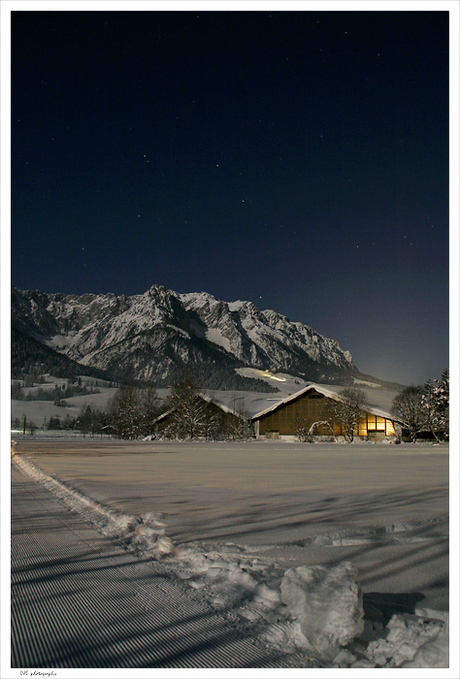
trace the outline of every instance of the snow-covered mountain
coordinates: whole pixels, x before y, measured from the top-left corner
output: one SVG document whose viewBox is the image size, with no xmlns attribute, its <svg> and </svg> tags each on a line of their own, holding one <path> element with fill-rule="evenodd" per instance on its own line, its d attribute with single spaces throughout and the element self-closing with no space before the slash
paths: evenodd
<svg viewBox="0 0 460 679">
<path fill-rule="evenodd" d="M 348 351 L 343 351 L 335 340 L 324 337 L 306 325 L 291 322 L 287 317 L 270 310 L 261 310 L 249 301 L 222 302 L 206 292 L 180 294 L 156 285 L 143 294 L 134 296 L 45 294 L 39 291 L 22 291 L 12 288 L 12 325 L 14 329 L 80 364 L 106 371 L 117 379 L 125 378 L 156 382 L 157 386 L 171 383 L 188 365 L 215 388 L 223 385 L 236 368 L 249 367 L 290 373 L 308 380 L 336 381 L 358 372 Z"/>
</svg>

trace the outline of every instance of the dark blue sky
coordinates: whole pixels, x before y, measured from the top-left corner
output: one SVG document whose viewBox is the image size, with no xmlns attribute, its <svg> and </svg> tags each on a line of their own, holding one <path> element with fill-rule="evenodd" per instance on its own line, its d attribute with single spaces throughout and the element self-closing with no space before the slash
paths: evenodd
<svg viewBox="0 0 460 679">
<path fill-rule="evenodd" d="M 449 258 L 449 14 L 445 12 L 268 12 L 212 11 L 80 12 L 12 12 L 12 283 L 22 289 L 38 289 L 48 292 L 138 294 L 159 283 L 178 292 L 206 291 L 227 302 L 243 298 L 309 325 L 350 351 L 360 371 L 409 384 L 437 377 L 448 364 Z"/>
</svg>

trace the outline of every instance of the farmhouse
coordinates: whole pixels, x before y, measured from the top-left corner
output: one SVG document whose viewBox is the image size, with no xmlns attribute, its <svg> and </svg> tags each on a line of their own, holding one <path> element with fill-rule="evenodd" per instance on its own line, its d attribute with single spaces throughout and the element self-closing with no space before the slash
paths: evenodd
<svg viewBox="0 0 460 679">
<path fill-rule="evenodd" d="M 264 437 L 273 438 L 298 435 L 301 427 L 304 431 L 315 425 L 314 431 L 315 435 L 332 435 L 338 436 L 343 433 L 339 424 L 333 423 L 333 432 L 331 425 L 327 421 L 331 419 L 331 401 L 339 401 L 341 388 L 337 387 L 330 387 L 311 383 L 303 389 L 271 405 L 251 418 L 256 438 Z M 387 410 L 373 404 L 364 406 L 362 415 L 354 433 L 358 437 L 374 440 L 382 440 L 395 435 L 395 423 Z M 378 397 L 371 400 L 379 400 Z"/>
</svg>

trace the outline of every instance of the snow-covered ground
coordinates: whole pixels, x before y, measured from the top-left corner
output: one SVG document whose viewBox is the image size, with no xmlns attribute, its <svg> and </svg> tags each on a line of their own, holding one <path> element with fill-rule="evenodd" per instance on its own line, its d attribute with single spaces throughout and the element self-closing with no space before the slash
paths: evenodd
<svg viewBox="0 0 460 679">
<path fill-rule="evenodd" d="M 45 427 L 51 418 L 59 418 L 63 423 L 66 418 L 76 419 L 87 406 L 97 410 L 108 411 L 110 401 L 118 391 L 106 381 L 86 376 L 80 376 L 81 385 L 87 388 L 88 393 L 70 397 L 63 399 L 63 405 L 57 405 L 51 400 L 11 400 L 11 419 L 12 423 L 16 418 L 23 422 L 24 415 L 28 424 L 32 423 L 39 428 Z M 69 382 L 66 378 L 59 378 L 46 374 L 43 383 L 36 383 L 32 386 L 25 387 L 23 380 L 12 380 L 24 388 L 24 394 L 32 397 L 40 391 L 46 391 L 53 392 L 56 386 L 61 387 Z M 95 393 L 90 393 L 92 389 Z"/>
<path fill-rule="evenodd" d="M 38 442 L 18 442 L 15 462 L 109 536 L 122 540 L 127 548 L 149 557 L 166 559 L 179 578 L 204 595 L 215 607 L 233 610 L 242 630 L 247 624 L 260 627 L 260 638 L 269 645 L 299 654 L 299 667 L 448 667 L 448 447 L 427 445 L 341 444 L 304 444 L 280 442 L 208 443 Z"/>
</svg>

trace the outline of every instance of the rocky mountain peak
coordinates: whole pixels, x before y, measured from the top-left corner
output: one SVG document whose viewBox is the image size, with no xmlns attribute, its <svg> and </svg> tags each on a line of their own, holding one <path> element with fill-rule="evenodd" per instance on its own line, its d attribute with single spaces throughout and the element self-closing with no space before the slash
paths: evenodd
<svg viewBox="0 0 460 679">
<path fill-rule="evenodd" d="M 214 371 L 228 376 L 241 366 L 289 372 L 310 379 L 327 381 L 337 375 L 356 371 L 349 353 L 342 350 L 336 341 L 322 336 L 303 324 L 290 322 L 286 316 L 272 310 L 261 310 L 251 301 L 224 302 L 205 292 L 180 294 L 155 284 L 143 294 L 132 296 L 98 295 L 90 294 L 77 296 L 12 290 L 12 309 L 13 327 L 60 353 L 82 364 L 139 380 L 148 380 L 163 384 L 172 380 L 175 374 L 189 364 L 208 377 Z"/>
</svg>

